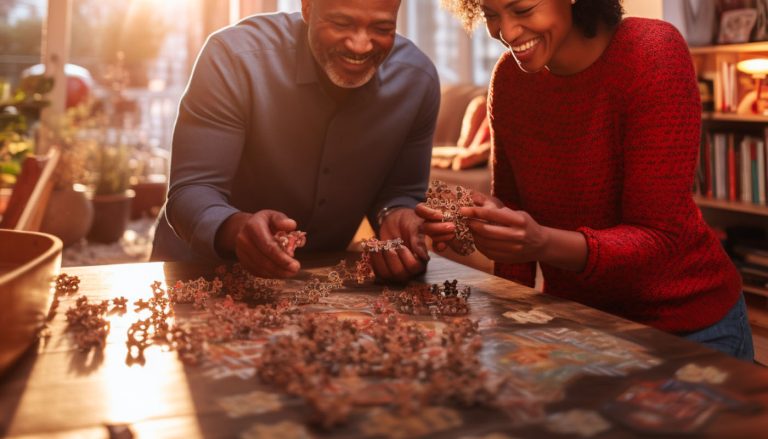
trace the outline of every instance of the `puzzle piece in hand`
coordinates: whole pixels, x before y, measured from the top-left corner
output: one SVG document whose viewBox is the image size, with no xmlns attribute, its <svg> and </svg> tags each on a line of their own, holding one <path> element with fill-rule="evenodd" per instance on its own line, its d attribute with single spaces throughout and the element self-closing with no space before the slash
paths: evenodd
<svg viewBox="0 0 768 439">
<path fill-rule="evenodd" d="M 306 243 L 306 232 L 296 230 L 290 232 L 278 231 L 274 236 L 281 248 L 293 257 L 295 252 L 295 249 L 303 247 Z"/>
<path fill-rule="evenodd" d="M 453 186 L 439 180 L 432 180 L 426 194 L 427 198 L 426 205 L 431 208 L 442 212 L 444 222 L 454 222 L 456 239 L 461 247 L 456 251 L 462 255 L 468 255 L 475 251 L 474 242 L 473 237 L 469 228 L 467 218 L 459 213 L 459 208 L 473 206 L 474 204 L 471 198 L 471 191 L 459 185 Z"/>
</svg>

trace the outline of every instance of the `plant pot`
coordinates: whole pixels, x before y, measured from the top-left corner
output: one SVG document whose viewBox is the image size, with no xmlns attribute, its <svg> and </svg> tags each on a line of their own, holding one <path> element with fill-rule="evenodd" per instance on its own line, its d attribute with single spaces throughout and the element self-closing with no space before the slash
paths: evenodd
<svg viewBox="0 0 768 439">
<path fill-rule="evenodd" d="M 65 247 L 77 242 L 84 238 L 91 228 L 94 215 L 93 206 L 83 187 L 55 189 L 50 196 L 40 228 L 42 232 L 57 236 L 62 242 Z"/>
<path fill-rule="evenodd" d="M 131 219 L 139 219 L 145 217 L 156 217 L 165 202 L 166 195 L 168 184 L 165 180 L 161 181 L 148 181 L 137 182 L 131 186 L 136 195 L 133 201 Z"/>
<path fill-rule="evenodd" d="M 135 196 L 135 192 L 130 189 L 122 193 L 102 195 L 93 195 L 92 200 L 94 211 L 94 216 L 93 223 L 87 237 L 88 241 L 100 243 L 113 243 L 119 240 L 123 235 L 129 222 L 131 210 L 132 201 Z"/>
</svg>

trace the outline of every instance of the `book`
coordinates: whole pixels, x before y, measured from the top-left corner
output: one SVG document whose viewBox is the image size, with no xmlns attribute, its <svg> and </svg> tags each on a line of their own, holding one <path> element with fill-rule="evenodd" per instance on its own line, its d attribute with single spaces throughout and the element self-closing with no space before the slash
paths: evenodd
<svg viewBox="0 0 768 439">
<path fill-rule="evenodd" d="M 757 170 L 753 181 L 755 186 L 757 186 L 757 203 L 761 205 L 766 205 L 766 186 L 768 186 L 768 179 L 766 179 L 766 142 L 762 140 L 758 140 L 756 149 L 757 159 L 756 157 L 757 165 Z"/>
<path fill-rule="evenodd" d="M 711 141 L 711 137 L 708 132 L 702 136 L 702 151 L 703 155 L 701 159 L 701 163 L 703 167 L 703 177 L 704 181 L 702 194 L 709 198 L 713 197 L 713 189 L 711 152 L 712 148 Z"/>
<path fill-rule="evenodd" d="M 715 198 L 724 200 L 727 199 L 726 182 L 727 161 L 726 157 L 727 153 L 727 137 L 725 133 L 714 133 L 714 147 L 712 156 L 713 166 L 713 194 Z"/>
<path fill-rule="evenodd" d="M 728 133 L 727 138 L 726 167 L 727 167 L 726 171 L 727 179 L 726 178 L 727 196 L 724 198 L 731 201 L 736 201 L 739 199 L 737 195 L 738 193 L 737 162 L 737 154 L 738 144 L 735 140 L 735 133 Z"/>
</svg>

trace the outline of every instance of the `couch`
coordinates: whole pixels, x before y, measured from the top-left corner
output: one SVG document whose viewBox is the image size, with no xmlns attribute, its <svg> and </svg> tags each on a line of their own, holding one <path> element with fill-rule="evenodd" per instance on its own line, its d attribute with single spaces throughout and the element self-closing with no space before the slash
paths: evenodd
<svg viewBox="0 0 768 439">
<path fill-rule="evenodd" d="M 461 140 L 462 126 L 473 116 L 467 112 L 468 107 L 476 97 L 486 95 L 486 88 L 474 85 L 461 84 L 444 86 L 441 92 L 441 103 L 439 111 L 433 144 L 433 159 L 435 155 L 434 151 L 445 146 L 458 146 Z M 450 184 L 459 185 L 475 191 L 490 193 L 490 169 L 487 163 L 480 166 L 457 170 L 450 168 L 431 167 L 430 179 L 438 179 Z M 478 252 L 465 256 L 460 255 L 449 249 L 439 254 L 455 261 L 487 272 L 492 272 L 492 262 Z"/>
<path fill-rule="evenodd" d="M 479 136 L 469 135 L 474 138 L 466 139 L 468 125 L 477 125 L 471 120 L 477 116 L 467 109 L 473 104 L 477 104 L 476 98 L 486 96 L 486 87 L 467 84 L 445 85 L 441 91 L 441 101 L 433 143 L 433 165 L 437 165 L 445 157 L 439 150 L 446 148 L 463 149 L 472 148 L 472 142 L 480 143 Z M 490 173 L 487 162 L 488 155 L 483 159 L 469 157 L 472 162 L 480 162 L 480 166 L 465 166 L 456 166 L 458 160 L 453 160 L 452 167 L 449 160 L 440 166 L 432 166 L 430 179 L 439 179 L 452 184 L 458 184 L 470 189 L 487 193 L 490 191 Z M 485 118 L 484 110 L 481 117 Z"/>
</svg>

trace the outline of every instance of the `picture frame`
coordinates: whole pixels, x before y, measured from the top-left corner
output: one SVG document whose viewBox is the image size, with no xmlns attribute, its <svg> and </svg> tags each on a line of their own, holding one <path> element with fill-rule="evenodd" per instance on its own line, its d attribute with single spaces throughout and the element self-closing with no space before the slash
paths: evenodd
<svg viewBox="0 0 768 439">
<path fill-rule="evenodd" d="M 753 8 L 741 8 L 722 12 L 719 31 L 718 40 L 718 44 L 728 44 L 745 43 L 749 41 L 751 33 L 757 19 L 757 10 Z"/>
</svg>

